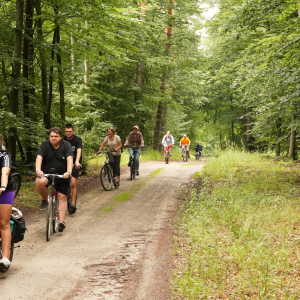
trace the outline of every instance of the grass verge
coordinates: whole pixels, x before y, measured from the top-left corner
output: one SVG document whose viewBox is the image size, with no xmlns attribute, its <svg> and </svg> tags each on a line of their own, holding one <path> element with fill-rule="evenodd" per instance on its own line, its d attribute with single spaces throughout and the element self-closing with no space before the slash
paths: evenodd
<svg viewBox="0 0 300 300">
<path fill-rule="evenodd" d="M 189 201 L 184 201 L 181 207 L 181 218 L 176 230 L 175 241 L 175 262 L 176 266 L 173 276 L 173 299 L 300 299 L 299 277 L 300 273 L 300 206 L 298 180 L 299 166 L 292 163 L 276 162 L 258 155 L 240 152 L 228 151 L 221 155 L 216 159 L 212 159 L 191 185 L 186 187 L 184 197 Z"/>
</svg>

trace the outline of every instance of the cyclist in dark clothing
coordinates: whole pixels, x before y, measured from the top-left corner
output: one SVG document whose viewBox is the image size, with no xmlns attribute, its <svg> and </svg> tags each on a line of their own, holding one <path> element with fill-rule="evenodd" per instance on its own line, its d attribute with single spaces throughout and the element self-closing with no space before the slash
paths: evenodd
<svg viewBox="0 0 300 300">
<path fill-rule="evenodd" d="M 70 193 L 72 201 L 72 203 L 68 203 L 68 210 L 70 214 L 74 214 L 75 213 L 77 208 L 76 207 L 75 202 L 76 204 L 77 186 L 77 181 L 79 177 L 79 171 L 81 166 L 82 156 L 82 139 L 74 134 L 74 129 L 73 125 L 69 123 L 65 125 L 65 137 L 63 137 L 63 140 L 67 141 L 71 144 L 73 152 L 73 161 L 74 167 L 73 165 L 72 175 L 70 183 L 71 190 Z"/>
<path fill-rule="evenodd" d="M 59 204 L 59 220 L 58 231 L 61 232 L 65 229 L 66 225 L 64 221 L 67 209 L 67 198 L 69 183 L 69 178 L 70 178 L 73 166 L 73 152 L 71 144 L 69 142 L 62 140 L 61 131 L 58 127 L 50 128 L 49 139 L 43 142 L 38 150 L 36 161 L 36 187 L 37 191 L 41 196 L 43 198 L 40 209 L 43 210 L 47 208 L 48 204 L 48 198 L 47 187 L 51 184 L 46 176 L 45 178 L 43 173 L 49 173 L 50 169 L 54 168 L 56 174 L 63 174 L 64 179 L 57 179 L 55 186 L 57 191 L 57 197 Z"/>
<path fill-rule="evenodd" d="M 0 271 L 5 272 L 9 267 L 11 263 L 9 260 L 9 254 L 11 242 L 10 217 L 14 200 L 13 179 L 10 174 L 11 166 L 11 159 L 10 154 L 5 151 L 2 145 L 3 138 L 0 133 L 0 168 L 1 172 L 0 183 L 0 226 L 2 250 L 2 258 L 0 261 Z"/>
</svg>

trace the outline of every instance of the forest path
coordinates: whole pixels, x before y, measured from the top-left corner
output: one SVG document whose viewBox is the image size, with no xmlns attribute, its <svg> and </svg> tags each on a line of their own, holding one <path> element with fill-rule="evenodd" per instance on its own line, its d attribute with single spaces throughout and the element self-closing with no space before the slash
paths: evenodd
<svg viewBox="0 0 300 300">
<path fill-rule="evenodd" d="M 172 161 L 167 165 L 162 162 L 153 162 L 141 163 L 139 176 L 133 181 L 129 181 L 129 168 L 121 178 L 121 187 L 107 192 L 100 186 L 88 191 L 78 198 L 78 209 L 75 215 L 66 217 L 67 228 L 64 232 L 51 235 L 50 241 L 46 243 L 45 232 L 46 223 L 44 219 L 45 213 L 38 211 L 30 216 L 24 241 L 20 243 L 21 248 L 16 248 L 11 268 L 8 272 L 0 275 L 0 299 L 79 299 L 148 299 L 170 299 L 170 292 L 168 282 L 168 277 L 171 266 L 170 245 L 171 227 L 178 204 L 177 185 L 183 184 L 202 168 L 204 161 L 190 161 L 186 163 Z M 119 194 L 130 199 L 120 202 L 112 199 Z"/>
</svg>

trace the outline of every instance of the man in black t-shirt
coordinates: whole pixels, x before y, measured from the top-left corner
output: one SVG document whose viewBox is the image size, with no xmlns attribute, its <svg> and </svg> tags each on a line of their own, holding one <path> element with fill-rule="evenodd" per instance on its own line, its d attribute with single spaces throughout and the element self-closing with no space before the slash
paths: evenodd
<svg viewBox="0 0 300 300">
<path fill-rule="evenodd" d="M 65 136 L 63 139 L 71 144 L 73 151 L 73 164 L 74 164 L 72 172 L 72 176 L 70 184 L 71 190 L 71 203 L 68 202 L 68 210 L 70 214 L 72 214 L 76 212 L 76 205 L 77 185 L 77 181 L 79 177 L 79 170 L 81 166 L 82 154 L 82 139 L 74 134 L 74 128 L 72 124 L 69 123 L 65 125 Z"/>
<path fill-rule="evenodd" d="M 48 204 L 48 198 L 47 187 L 50 183 L 47 177 L 44 177 L 44 173 L 49 173 L 50 169 L 54 168 L 56 174 L 63 175 L 64 179 L 56 179 L 55 187 L 57 192 L 57 197 L 59 204 L 59 220 L 58 231 L 61 232 L 65 229 L 66 225 L 64 221 L 67 209 L 67 198 L 69 183 L 69 179 L 71 175 L 73 164 L 73 151 L 70 144 L 62 139 L 60 128 L 56 127 L 50 129 L 49 134 L 49 139 L 43 142 L 38 150 L 36 161 L 36 187 L 37 191 L 41 196 L 43 198 L 40 209 L 43 210 L 47 208 Z"/>
</svg>

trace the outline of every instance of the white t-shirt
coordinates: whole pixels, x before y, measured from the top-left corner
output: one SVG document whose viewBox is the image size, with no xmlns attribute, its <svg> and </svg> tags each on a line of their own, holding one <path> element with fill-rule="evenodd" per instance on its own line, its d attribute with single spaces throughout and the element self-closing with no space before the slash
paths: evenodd
<svg viewBox="0 0 300 300">
<path fill-rule="evenodd" d="M 115 148 L 119 147 L 119 141 L 121 141 L 120 137 L 117 135 L 115 135 L 113 140 L 111 141 L 109 138 L 109 136 L 106 136 L 104 140 L 108 146 L 109 149 L 117 149 Z M 113 152 L 111 153 L 115 156 L 121 155 L 121 149 L 120 148 L 117 152 Z"/>
</svg>

